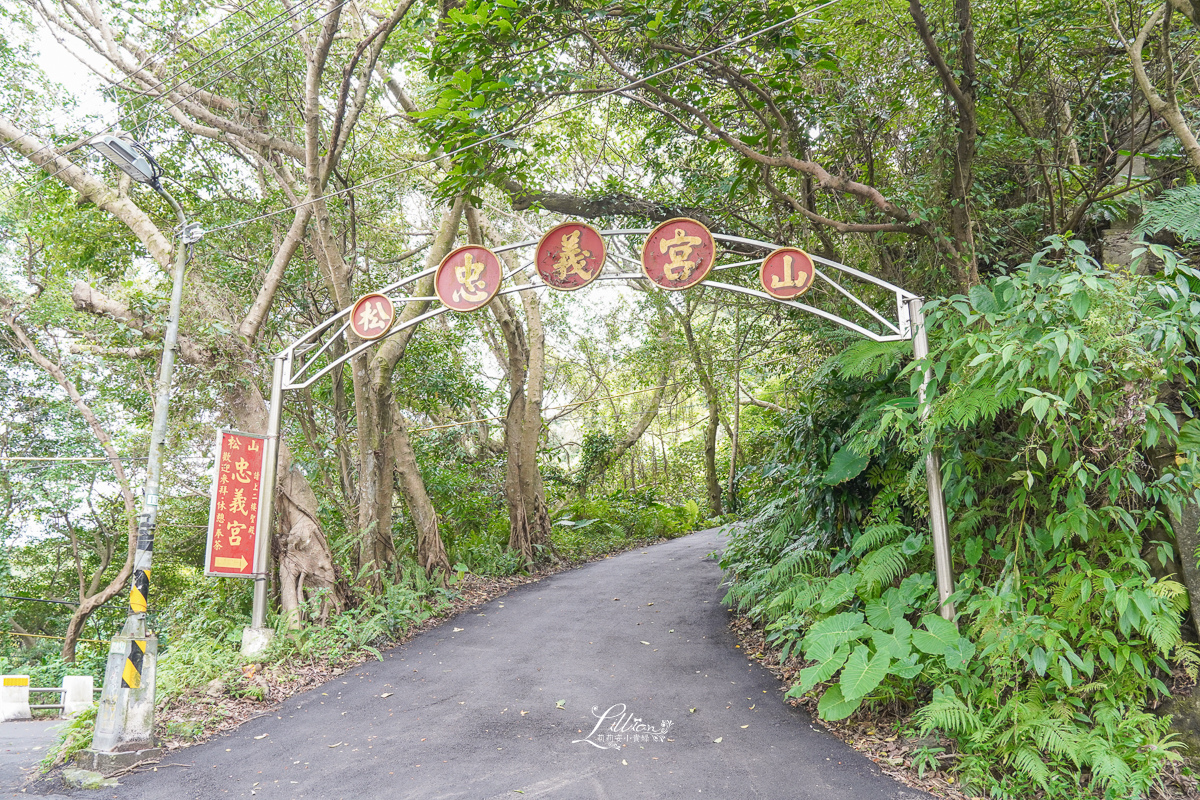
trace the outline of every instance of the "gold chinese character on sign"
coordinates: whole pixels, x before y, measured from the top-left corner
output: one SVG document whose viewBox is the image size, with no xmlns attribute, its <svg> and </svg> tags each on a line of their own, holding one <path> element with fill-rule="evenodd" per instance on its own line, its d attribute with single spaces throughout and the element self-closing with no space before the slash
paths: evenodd
<svg viewBox="0 0 1200 800">
<path fill-rule="evenodd" d="M 244 489 L 238 488 L 234 490 L 234 495 L 230 503 L 229 508 L 231 512 L 243 514 L 247 514 L 246 501 L 244 494 Z"/>
<path fill-rule="evenodd" d="M 476 262 L 470 253 L 465 253 L 464 258 L 464 263 L 455 267 L 455 276 L 460 286 L 452 293 L 452 299 L 456 302 L 480 302 L 487 299 L 486 282 L 480 277 L 486 265 L 482 262 Z"/>
<path fill-rule="evenodd" d="M 592 276 L 586 271 L 587 261 L 593 255 L 591 251 L 581 249 L 580 242 L 582 230 L 577 230 L 562 236 L 562 248 L 553 267 L 555 277 L 561 281 L 571 274 L 577 275 L 581 279 L 587 280 Z"/>
<path fill-rule="evenodd" d="M 227 438 L 228 445 L 228 449 L 234 450 L 240 449 L 240 439 L 233 437 Z"/>
<path fill-rule="evenodd" d="M 795 288 L 803 288 L 808 279 L 808 274 L 802 270 L 797 275 L 793 271 L 793 258 L 789 255 L 785 255 L 783 259 L 784 263 L 784 274 L 781 280 L 779 275 L 772 275 L 771 278 L 770 288 L 774 289 Z"/>
<path fill-rule="evenodd" d="M 693 250 L 702 243 L 701 238 L 694 236 L 688 236 L 684 230 L 676 227 L 674 238 L 660 241 L 660 250 L 669 256 L 670 261 L 663 266 L 663 273 L 670 280 L 686 280 L 699 265 L 699 262 L 690 260 Z"/>
<path fill-rule="evenodd" d="M 250 483 L 254 476 L 249 473 L 249 462 L 243 458 L 237 460 L 234 465 L 235 469 L 233 478 L 239 482 L 244 483 Z"/>
<path fill-rule="evenodd" d="M 359 312 L 358 325 L 361 330 L 368 333 L 374 331 L 387 329 L 387 314 L 383 307 L 382 301 L 375 300 L 364 303 Z"/>
<path fill-rule="evenodd" d="M 242 532 L 247 528 L 244 524 L 236 522 L 230 522 L 226 529 L 229 544 L 235 547 L 240 545 Z"/>
<path fill-rule="evenodd" d="M 251 452 L 260 452 L 260 444 L 258 440 L 251 440 L 247 446 L 247 450 Z"/>
</svg>

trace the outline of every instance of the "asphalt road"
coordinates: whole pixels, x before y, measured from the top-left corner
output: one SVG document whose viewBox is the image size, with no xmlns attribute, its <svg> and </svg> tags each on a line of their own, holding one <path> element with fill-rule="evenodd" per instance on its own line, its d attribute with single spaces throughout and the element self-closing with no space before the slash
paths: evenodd
<svg viewBox="0 0 1200 800">
<path fill-rule="evenodd" d="M 12 721 L 0 723 L 0 798 L 25 797 L 29 795 L 20 793 L 20 789 L 32 775 L 34 767 L 45 755 L 50 746 L 57 740 L 57 727 L 62 724 L 62 720 L 34 720 L 30 721 Z"/>
<path fill-rule="evenodd" d="M 594 563 L 524 587 L 438 627 L 315 690 L 286 701 L 272 715 L 250 721 L 232 734 L 173 754 L 154 771 L 123 777 L 121 787 L 89 796 L 178 800 L 221 797 L 434 799 L 691 797 L 821 800 L 929 797 L 892 781 L 866 759 L 812 724 L 806 714 L 782 704 L 780 684 L 766 671 L 745 658 L 728 628 L 718 566 L 708 555 L 722 545 L 717 531 L 710 530 Z M 650 728 L 628 728 L 631 716 Z"/>
</svg>

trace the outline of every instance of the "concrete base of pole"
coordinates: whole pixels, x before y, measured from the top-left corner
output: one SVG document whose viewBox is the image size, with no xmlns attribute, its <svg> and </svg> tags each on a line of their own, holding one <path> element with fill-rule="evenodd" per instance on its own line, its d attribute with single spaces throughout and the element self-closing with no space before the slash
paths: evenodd
<svg viewBox="0 0 1200 800">
<path fill-rule="evenodd" d="M 75 757 L 76 765 L 82 769 L 97 772 L 106 776 L 123 771 L 139 764 L 160 758 L 164 751 L 160 748 L 146 748 L 148 749 L 113 752 L 103 752 L 90 749 L 78 752 Z"/>
<path fill-rule="evenodd" d="M 263 628 L 245 627 L 243 631 L 241 643 L 241 654 L 248 658 L 256 658 L 264 654 L 274 637 L 274 630 L 270 628 Z"/>
<path fill-rule="evenodd" d="M 99 703 L 92 749 L 98 753 L 108 753 L 146 751 L 154 747 L 153 734 L 157 637 L 152 634 L 142 637 L 123 632 L 113 638 L 110 646 L 102 694 Z M 145 643 L 145 650 L 141 657 L 141 672 L 130 675 L 128 662 L 132 647 L 140 649 L 138 641 Z M 131 676 L 138 682 L 137 688 L 128 688 L 124 685 Z"/>
</svg>

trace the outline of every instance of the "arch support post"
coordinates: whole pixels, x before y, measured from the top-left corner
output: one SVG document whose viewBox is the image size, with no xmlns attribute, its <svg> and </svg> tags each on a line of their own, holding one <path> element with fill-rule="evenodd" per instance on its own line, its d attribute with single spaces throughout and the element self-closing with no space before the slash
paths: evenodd
<svg viewBox="0 0 1200 800">
<path fill-rule="evenodd" d="M 241 651 L 244 656 L 257 657 L 265 651 L 273 636 L 273 631 L 266 623 L 268 598 L 268 580 L 270 572 L 270 546 L 276 490 L 279 441 L 282 412 L 282 399 L 285 369 L 289 364 L 290 350 L 275 356 L 273 363 L 271 392 L 262 477 L 262 482 L 266 490 L 260 506 L 257 527 L 255 561 L 259 571 L 254 575 L 252 621 L 251 626 L 243 630 Z"/>
<path fill-rule="evenodd" d="M 930 510 L 930 518 L 934 549 L 935 566 L 941 617 L 953 622 L 957 611 L 949 598 L 954 591 L 954 575 L 949 540 L 948 516 L 942 484 L 940 454 L 936 447 L 932 447 L 926 457 L 926 473 Z M 928 356 L 929 348 L 927 330 L 922 309 L 924 298 L 916 297 L 907 301 L 915 357 L 919 360 Z M 923 422 L 929 418 L 930 410 L 927 401 L 928 391 L 933 378 L 932 368 L 927 366 L 918 393 L 920 415 Z"/>
</svg>

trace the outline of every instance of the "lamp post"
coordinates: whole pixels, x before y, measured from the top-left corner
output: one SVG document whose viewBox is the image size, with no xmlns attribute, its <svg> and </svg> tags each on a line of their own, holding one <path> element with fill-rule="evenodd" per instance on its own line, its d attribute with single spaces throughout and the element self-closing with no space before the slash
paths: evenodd
<svg viewBox="0 0 1200 800">
<path fill-rule="evenodd" d="M 137 540 L 129 602 L 129 613 L 123 629 L 111 642 L 92 746 L 80 760 L 95 770 L 112 771 L 158 755 L 153 746 L 153 722 L 157 637 L 147 630 L 146 619 L 154 535 L 157 521 L 162 448 L 166 437 L 168 407 L 177 342 L 184 273 L 188 257 L 188 246 L 201 238 L 198 226 L 189 224 L 181 206 L 161 184 L 162 170 L 142 145 L 124 136 L 102 135 L 92 140 L 89 145 L 136 182 L 151 187 L 171 205 L 180 223 L 179 245 L 174 268 L 171 297 L 157 383 L 152 430 L 145 483 L 137 525 Z"/>
</svg>

